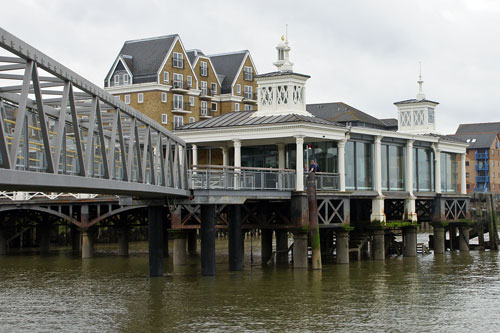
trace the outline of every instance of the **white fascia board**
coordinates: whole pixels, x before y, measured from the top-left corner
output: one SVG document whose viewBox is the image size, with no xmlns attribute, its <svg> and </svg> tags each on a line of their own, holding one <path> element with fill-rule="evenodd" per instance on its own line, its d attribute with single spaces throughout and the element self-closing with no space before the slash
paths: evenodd
<svg viewBox="0 0 500 333">
<path fill-rule="evenodd" d="M 439 137 L 421 135 L 406 133 L 390 131 L 374 129 L 357 127 L 351 127 L 350 132 L 353 133 L 368 135 L 395 138 L 410 140 L 429 142 L 433 143 L 439 141 Z"/>
<path fill-rule="evenodd" d="M 223 102 L 231 101 L 236 102 L 242 102 L 244 97 L 242 96 L 237 96 L 230 94 L 223 94 L 221 95 L 220 96 L 220 101 Z"/>
<path fill-rule="evenodd" d="M 283 82 L 289 82 L 304 85 L 308 78 L 301 76 L 295 76 L 292 74 L 288 74 L 290 75 L 273 76 L 269 77 L 262 77 L 258 78 L 259 83 L 261 82 L 267 84 L 265 85 L 272 84 L 283 84 Z"/>
<path fill-rule="evenodd" d="M 282 138 L 293 138 L 299 136 L 310 138 L 315 138 L 325 140 L 334 140 L 339 141 L 345 139 L 347 130 L 344 128 L 334 128 L 327 126 L 312 124 L 296 124 L 288 124 L 263 126 L 249 127 L 238 127 L 215 129 L 208 130 L 204 129 L 195 130 L 175 131 L 175 135 L 179 136 L 188 143 L 224 142 L 234 140 L 260 140 Z"/>
<path fill-rule="evenodd" d="M 465 154 L 467 149 L 468 145 L 467 143 L 461 143 L 457 142 L 457 143 L 448 142 L 440 141 L 437 146 L 437 148 L 443 152 L 448 152 L 452 153 Z"/>
<path fill-rule="evenodd" d="M 231 91 L 233 91 L 234 86 L 243 68 L 247 58 L 249 56 L 249 52 L 247 51 L 246 50 L 245 56 L 242 61 L 238 70 L 234 78 L 233 77 L 233 81 L 231 84 Z M 255 69 L 255 67 L 252 61 L 253 68 Z"/>
<path fill-rule="evenodd" d="M 161 72 L 169 58 L 178 40 L 180 44 L 183 51 L 183 54 L 184 62 L 188 64 L 190 68 L 197 83 L 198 83 L 198 79 L 192 66 L 187 55 L 187 53 L 179 36 L 176 36 L 176 37 L 172 43 L 160 67 L 157 72 L 157 80 L 159 83 L 160 79 Z"/>
<path fill-rule="evenodd" d="M 108 87 L 104 89 L 112 95 L 124 93 L 133 93 L 138 92 L 153 91 L 155 90 L 169 92 L 172 86 L 168 85 L 159 84 L 154 82 L 149 82 L 151 83 L 134 84 L 126 86 Z"/>
<path fill-rule="evenodd" d="M 205 56 L 197 56 L 195 59 L 193 66 L 193 68 L 195 68 L 199 59 L 208 60 L 208 61 L 210 64 L 212 70 L 215 75 L 217 81 L 219 85 L 219 88 L 221 88 L 221 83 L 219 79 L 216 71 L 215 68 L 212 63 L 209 57 Z M 196 72 L 195 75 L 197 75 Z"/>
<path fill-rule="evenodd" d="M 133 76 L 125 61 L 123 60 L 122 55 L 119 55 L 116 59 L 114 63 L 110 72 L 109 71 L 109 76 L 107 79 L 108 83 L 108 87 L 111 87 L 111 78 L 112 78 L 118 64 L 120 62 L 122 63 L 130 78 L 130 82 L 132 82 L 133 78 Z"/>
</svg>

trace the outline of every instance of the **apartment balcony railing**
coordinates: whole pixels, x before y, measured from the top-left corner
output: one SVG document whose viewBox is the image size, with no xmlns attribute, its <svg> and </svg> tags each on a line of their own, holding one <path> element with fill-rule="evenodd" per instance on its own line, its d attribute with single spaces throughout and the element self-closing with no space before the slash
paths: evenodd
<svg viewBox="0 0 500 333">
<path fill-rule="evenodd" d="M 248 100 L 255 101 L 257 101 L 257 93 L 244 93 L 244 98 Z"/>
<path fill-rule="evenodd" d="M 481 153 L 477 152 L 476 151 L 475 156 L 476 160 L 481 159 L 488 159 L 488 152 Z"/>
<path fill-rule="evenodd" d="M 209 108 L 206 109 L 200 108 L 200 117 L 203 118 L 210 118 L 215 116 L 217 111 L 218 110 L 213 110 Z"/>
<path fill-rule="evenodd" d="M 217 166 L 197 165 L 188 171 L 189 188 L 194 190 L 198 189 L 239 190 L 265 190 L 288 191 L 295 190 L 295 170 L 284 169 L 262 168 L 239 167 Z"/>
<path fill-rule="evenodd" d="M 217 92 L 216 90 L 213 90 L 209 88 L 202 88 L 200 94 L 200 98 L 210 99 L 215 96 L 216 96 Z"/>
<path fill-rule="evenodd" d="M 192 106 L 187 102 L 179 102 L 174 100 L 173 103 L 173 108 L 172 112 L 185 113 L 190 113 L 192 108 Z"/>
<path fill-rule="evenodd" d="M 488 183 L 489 181 L 489 176 L 476 176 L 476 183 Z"/>
<path fill-rule="evenodd" d="M 316 191 L 336 191 L 340 190 L 340 173 L 315 172 L 316 184 Z M 307 177 L 310 173 L 305 171 L 304 176 L 304 184 L 307 184 Z"/>
<path fill-rule="evenodd" d="M 174 80 L 172 84 L 172 89 L 177 90 L 188 90 L 192 88 L 192 82 L 184 81 L 180 81 Z"/>
</svg>

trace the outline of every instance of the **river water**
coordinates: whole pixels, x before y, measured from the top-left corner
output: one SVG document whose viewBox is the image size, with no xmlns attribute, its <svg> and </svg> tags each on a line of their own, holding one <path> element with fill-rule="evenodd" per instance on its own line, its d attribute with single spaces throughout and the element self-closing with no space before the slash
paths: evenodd
<svg viewBox="0 0 500 333">
<path fill-rule="evenodd" d="M 498 252 L 448 253 L 444 255 L 420 255 L 416 258 L 395 257 L 382 262 L 366 260 L 345 265 L 325 264 L 322 271 L 294 270 L 287 266 L 274 266 L 262 268 L 259 263 L 259 241 L 246 241 L 244 272 L 228 272 L 227 241 L 217 241 L 217 277 L 200 277 L 199 257 L 193 257 L 187 266 L 173 267 L 171 258 L 165 260 L 165 276 L 160 278 L 148 278 L 148 260 L 145 243 L 132 244 L 130 257 L 122 258 L 108 254 L 109 247 L 99 248 L 96 258 L 82 260 L 63 250 L 55 251 L 49 256 L 40 256 L 36 253 L 14 254 L 0 257 L 0 332 L 161 332 L 248 331 L 301 332 L 305 331 L 374 332 L 428 332 L 432 331 L 459 332 L 465 331 L 490 332 L 500 331 L 500 257 Z M 251 264 L 251 251 L 255 260 Z"/>
</svg>

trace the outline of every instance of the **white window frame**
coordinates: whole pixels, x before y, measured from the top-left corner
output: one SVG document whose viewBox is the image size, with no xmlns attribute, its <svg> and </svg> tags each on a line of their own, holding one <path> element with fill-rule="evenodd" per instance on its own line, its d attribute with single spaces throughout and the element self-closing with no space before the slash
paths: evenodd
<svg viewBox="0 0 500 333">
<path fill-rule="evenodd" d="M 178 128 L 179 127 L 183 126 L 184 122 L 184 120 L 183 116 L 175 115 L 174 116 L 174 129 Z"/>
<path fill-rule="evenodd" d="M 174 109 L 183 109 L 183 95 L 174 94 Z M 179 100 L 180 102 L 180 108 L 179 105 Z"/>
<path fill-rule="evenodd" d="M 211 105 L 211 110 L 214 112 L 218 111 L 217 110 L 217 103 L 212 102 Z"/>
<path fill-rule="evenodd" d="M 125 96 L 124 94 L 124 103 L 126 104 L 130 104 L 130 94 L 126 94 Z"/>
<path fill-rule="evenodd" d="M 212 95 L 217 95 L 217 84 L 212 82 L 211 85 L 211 91 Z"/>
<path fill-rule="evenodd" d="M 124 75 L 123 73 L 123 83 L 128 85 L 130 82 L 129 78 L 130 80 L 130 78 L 129 74 L 125 73 Z"/>
<path fill-rule="evenodd" d="M 205 101 L 201 101 L 201 107 L 200 114 L 203 116 L 207 116 L 208 114 L 208 103 Z"/>
<path fill-rule="evenodd" d="M 161 117 L 161 123 L 164 124 L 168 124 L 168 114 L 162 114 Z"/>
<path fill-rule="evenodd" d="M 204 77 L 208 76 L 208 65 L 206 61 L 200 61 L 200 76 L 206 76 Z"/>
<path fill-rule="evenodd" d="M 244 106 L 245 111 L 253 111 L 253 109 L 252 105 L 245 104 L 245 108 Z"/>
<path fill-rule="evenodd" d="M 196 121 L 195 118 L 196 117 L 189 117 L 189 123 L 194 123 Z"/>
<path fill-rule="evenodd" d="M 240 110 L 240 104 L 239 103 L 235 103 L 235 112 L 239 112 Z"/>
<path fill-rule="evenodd" d="M 178 52 L 173 52 L 173 67 L 176 68 L 184 68 L 184 63 L 183 54 Z"/>
<path fill-rule="evenodd" d="M 241 84 L 237 84 L 236 87 L 236 93 L 237 95 L 241 95 Z"/>
<path fill-rule="evenodd" d="M 115 74 L 114 77 L 114 85 L 119 85 L 119 76 L 120 78 L 119 74 Z"/>
<path fill-rule="evenodd" d="M 173 75 L 173 86 L 178 88 L 183 89 L 183 74 L 175 73 Z M 177 87 L 176 85 L 177 82 Z M 180 81 L 179 79 L 180 77 Z"/>
<path fill-rule="evenodd" d="M 244 80 L 247 81 L 253 81 L 253 71 L 252 67 L 248 66 L 244 66 Z"/>
<path fill-rule="evenodd" d="M 252 99 L 253 91 L 253 87 L 251 86 L 245 85 L 244 88 L 244 97 L 248 99 Z"/>
<path fill-rule="evenodd" d="M 190 89 L 193 88 L 192 81 L 193 83 L 192 76 L 188 75 L 187 78 L 187 87 L 185 87 Z"/>
<path fill-rule="evenodd" d="M 163 82 L 168 84 L 169 82 L 169 73 L 168 71 L 164 71 L 163 76 Z"/>
<path fill-rule="evenodd" d="M 201 81 L 201 94 L 203 95 L 207 95 L 208 91 L 207 90 L 207 81 Z"/>
<path fill-rule="evenodd" d="M 195 106 L 195 100 L 194 96 L 190 96 L 189 98 L 190 106 Z"/>
<path fill-rule="evenodd" d="M 140 104 L 144 102 L 144 94 L 142 93 L 138 93 L 137 98 L 137 102 Z"/>
<path fill-rule="evenodd" d="M 162 103 L 166 103 L 167 101 L 167 92 L 161 92 L 161 99 Z"/>
</svg>

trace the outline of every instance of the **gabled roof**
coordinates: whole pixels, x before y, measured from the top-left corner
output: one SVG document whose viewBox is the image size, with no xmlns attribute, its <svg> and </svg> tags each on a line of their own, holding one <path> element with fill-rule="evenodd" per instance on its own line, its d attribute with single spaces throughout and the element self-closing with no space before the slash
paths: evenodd
<svg viewBox="0 0 500 333">
<path fill-rule="evenodd" d="M 124 44 L 118 55 L 117 60 L 121 57 L 126 63 L 135 79 L 146 76 L 156 79 L 157 73 L 166 55 L 172 46 L 173 43 L 178 36 L 177 34 L 158 37 L 127 41 Z M 106 76 L 106 83 L 114 67 L 114 64 L 113 66 Z"/>
<path fill-rule="evenodd" d="M 272 77 L 276 77 L 290 75 L 294 75 L 310 78 L 310 76 L 305 74 L 302 74 L 291 71 L 274 71 L 276 72 L 272 72 L 256 75 L 257 78 Z"/>
<path fill-rule="evenodd" d="M 476 123 L 464 124 L 460 124 L 455 134 L 479 133 L 493 132 L 498 133 L 500 134 L 500 122 L 491 122 L 487 123 Z"/>
<path fill-rule="evenodd" d="M 395 118 L 388 118 L 384 119 L 378 119 L 382 122 L 387 126 L 390 127 L 398 127 L 398 120 Z"/>
<path fill-rule="evenodd" d="M 363 122 L 384 128 L 388 126 L 385 123 L 376 118 L 371 116 L 366 113 L 359 110 L 344 103 L 340 102 L 335 102 L 333 103 L 326 103 L 310 104 L 306 105 L 306 110 L 315 116 L 321 118 L 325 119 L 329 121 L 338 122 Z"/>
<path fill-rule="evenodd" d="M 221 85 L 221 93 L 231 93 L 231 87 L 234 80 L 236 76 L 239 72 L 239 70 L 248 52 L 247 50 L 240 51 L 231 53 L 208 55 L 218 75 L 223 75 L 224 79 Z"/>
<path fill-rule="evenodd" d="M 193 49 L 191 50 L 187 50 L 186 53 L 189 60 L 192 66 L 194 66 L 196 58 L 199 56 L 204 56 L 204 54 L 201 50 L 197 49 Z"/>
<path fill-rule="evenodd" d="M 491 132 L 489 133 L 476 133 L 460 134 L 450 135 L 450 137 L 454 138 L 463 142 L 470 143 L 468 148 L 473 149 L 483 149 L 481 148 L 489 149 L 494 141 L 498 134 L 495 132 Z"/>
<path fill-rule="evenodd" d="M 293 114 L 277 116 L 273 116 L 251 117 L 257 111 L 241 111 L 239 112 L 232 112 L 216 117 L 185 125 L 178 130 L 206 129 L 226 127 L 259 125 L 291 123 L 310 123 L 330 125 L 338 125 L 334 123 L 320 118 Z"/>
<path fill-rule="evenodd" d="M 422 103 L 426 102 L 428 103 L 432 103 L 438 105 L 439 103 L 437 102 L 425 99 L 420 100 L 414 99 L 408 99 L 410 100 L 405 100 L 393 103 L 395 104 L 393 105 L 405 104 L 409 104 Z"/>
</svg>

